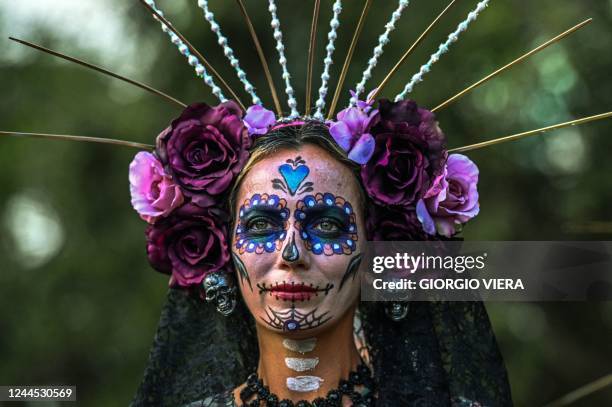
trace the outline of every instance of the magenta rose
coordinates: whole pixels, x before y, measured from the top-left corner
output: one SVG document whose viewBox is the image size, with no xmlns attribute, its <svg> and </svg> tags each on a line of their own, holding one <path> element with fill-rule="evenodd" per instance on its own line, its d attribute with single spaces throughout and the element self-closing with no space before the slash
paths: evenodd
<svg viewBox="0 0 612 407">
<path fill-rule="evenodd" d="M 369 211 L 366 223 L 367 234 L 368 240 L 377 241 L 424 241 L 431 240 L 431 237 L 424 232 L 421 224 L 418 219 L 414 210 L 399 210 L 378 205 L 372 205 Z"/>
<path fill-rule="evenodd" d="M 148 227 L 146 232 L 147 242 L 147 253 L 150 264 L 158 271 L 172 275 L 171 282 L 175 285 L 186 287 L 200 284 L 209 273 L 228 269 L 230 254 L 227 239 L 227 229 L 224 221 L 208 211 L 196 210 L 194 206 L 188 205 L 178 211 L 185 215 L 185 211 L 193 211 L 194 215 L 186 217 L 180 216 L 168 218 Z"/>
<path fill-rule="evenodd" d="M 134 159 L 129 166 L 129 176 L 131 199 L 132 206 L 139 214 L 141 218 L 149 223 L 155 223 L 159 218 L 168 216 L 171 212 L 182 204 L 184 200 L 180 187 L 174 183 L 170 177 L 166 174 L 161 163 L 152 153 L 142 151 L 136 154 Z"/>
<path fill-rule="evenodd" d="M 414 101 L 401 101 L 396 103 L 384 99 L 379 101 L 379 123 L 371 129 L 376 144 L 372 156 L 368 163 L 362 167 L 361 174 L 366 191 L 378 204 L 396 206 L 413 207 L 431 186 L 434 179 L 442 173 L 446 159 L 445 138 L 436 121 L 432 112 L 418 107 Z"/>
<path fill-rule="evenodd" d="M 222 193 L 226 191 L 234 178 L 243 167 L 249 156 L 251 140 L 241 119 L 242 113 L 236 102 L 229 101 L 213 107 L 203 104 L 194 104 L 186 108 L 178 119 L 174 120 L 168 128 L 157 137 L 157 154 L 175 180 L 183 189 L 184 194 L 190 197 L 192 202 L 201 207 L 209 207 L 214 205 Z"/>
<path fill-rule="evenodd" d="M 479 213 L 479 197 L 477 187 L 479 171 L 476 165 L 466 156 L 459 154 L 451 154 L 448 158 L 445 177 L 430 189 L 424 198 L 417 205 L 417 215 L 423 226 L 423 230 L 432 235 L 436 233 L 449 238 L 458 231 L 462 225 L 474 217 Z"/>
</svg>

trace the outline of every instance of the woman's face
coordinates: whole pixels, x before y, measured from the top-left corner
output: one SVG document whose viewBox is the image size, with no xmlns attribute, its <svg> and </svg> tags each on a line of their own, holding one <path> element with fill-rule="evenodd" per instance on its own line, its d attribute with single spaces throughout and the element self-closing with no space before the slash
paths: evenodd
<svg viewBox="0 0 612 407">
<path fill-rule="evenodd" d="M 232 246 L 233 257 L 243 297 L 250 311 L 259 325 L 272 330 L 298 334 L 303 333 L 310 335 L 335 324 L 355 302 L 359 293 L 359 279 L 357 275 L 364 238 L 364 222 L 357 182 L 351 171 L 318 146 L 307 145 L 297 150 L 282 150 L 258 162 L 246 175 L 238 192 Z"/>
</svg>

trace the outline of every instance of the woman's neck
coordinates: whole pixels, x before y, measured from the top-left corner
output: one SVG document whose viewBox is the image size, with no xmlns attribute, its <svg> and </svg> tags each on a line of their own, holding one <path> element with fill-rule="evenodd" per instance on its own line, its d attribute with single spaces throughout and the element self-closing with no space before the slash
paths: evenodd
<svg viewBox="0 0 612 407">
<path fill-rule="evenodd" d="M 353 330 L 354 306 L 331 328 L 311 336 L 304 336 L 299 339 L 258 327 L 258 338 L 260 354 L 258 369 L 258 374 L 270 391 L 278 396 L 279 400 L 288 399 L 293 401 L 306 400 L 312 400 L 318 397 L 326 397 L 328 391 L 337 388 L 340 380 L 348 378 L 350 372 L 359 365 L 360 358 L 354 342 Z"/>
</svg>

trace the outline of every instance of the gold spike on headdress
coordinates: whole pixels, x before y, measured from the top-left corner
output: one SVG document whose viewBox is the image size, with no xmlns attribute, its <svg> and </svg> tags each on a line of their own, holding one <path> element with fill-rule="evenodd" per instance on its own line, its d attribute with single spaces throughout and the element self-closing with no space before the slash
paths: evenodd
<svg viewBox="0 0 612 407">
<path fill-rule="evenodd" d="M 365 4 L 355 31 L 345 60 L 343 65 L 330 107 L 327 118 L 332 119 L 337 105 L 348 70 L 357 42 L 364 25 L 366 18 L 373 0 L 366 0 Z"/>
<path fill-rule="evenodd" d="M 312 91 L 312 79 L 314 59 L 316 42 L 316 34 L 319 14 L 320 8 L 320 0 L 315 0 L 315 2 L 312 20 L 309 47 L 308 60 L 307 71 L 306 92 L 305 113 L 306 117 L 310 115 L 311 89 Z"/>
<path fill-rule="evenodd" d="M 232 96 L 233 100 L 240 105 L 243 110 L 247 110 L 245 106 L 234 91 L 201 53 L 165 18 L 143 0 L 139 0 L 144 7 L 153 14 L 153 16 L 167 26 L 173 33 L 177 35 L 180 39 L 189 49 L 206 67 L 221 83 Z"/>
<path fill-rule="evenodd" d="M 0 136 L 11 136 L 26 137 L 43 138 L 56 140 L 73 141 L 79 141 L 103 144 L 108 144 L 147 150 L 151 150 L 155 147 L 152 145 L 121 140 L 92 137 L 68 135 L 41 133 L 28 133 L 22 132 L 0 131 Z"/>
<path fill-rule="evenodd" d="M 457 0 L 452 0 L 446 7 L 432 22 L 425 30 L 417 39 L 407 50 L 400 59 L 391 70 L 374 90 L 368 99 L 367 103 L 371 103 L 377 97 L 388 82 L 406 60 L 407 58 L 422 41 L 438 22 L 454 4 Z"/>
<path fill-rule="evenodd" d="M 187 107 L 187 105 L 173 97 L 166 94 L 150 86 L 132 79 L 130 79 L 101 67 L 50 49 L 30 42 L 12 37 L 9 37 L 9 39 L 16 42 L 49 54 L 66 60 L 115 78 L 123 81 L 162 97 L 178 105 L 183 108 Z"/>
<path fill-rule="evenodd" d="M 530 136 L 545 133 L 554 130 L 600 120 L 612 117 L 612 112 L 609 112 L 587 117 L 566 122 L 538 129 L 524 132 L 499 138 L 466 146 L 457 148 L 449 149 L 448 153 L 459 153 L 482 148 L 506 142 L 513 141 Z"/>
<path fill-rule="evenodd" d="M 241 12 L 245 20 L 256 49 L 259 58 L 263 68 L 272 96 L 273 100 L 278 116 L 282 116 L 282 111 L 279 99 L 268 64 L 254 27 L 242 0 L 237 0 Z"/>
<path fill-rule="evenodd" d="M 593 21 L 593 19 L 589 18 L 555 37 L 532 50 L 497 70 L 463 90 L 431 110 L 433 112 L 435 112 L 446 107 L 479 86 L 510 68 L 542 50 L 566 37 Z"/>
</svg>

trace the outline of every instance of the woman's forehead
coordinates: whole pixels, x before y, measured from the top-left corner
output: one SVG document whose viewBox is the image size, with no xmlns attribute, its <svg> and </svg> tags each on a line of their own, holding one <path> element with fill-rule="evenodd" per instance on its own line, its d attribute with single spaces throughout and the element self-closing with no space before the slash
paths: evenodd
<svg viewBox="0 0 612 407">
<path fill-rule="evenodd" d="M 297 150 L 291 149 L 284 149 L 274 153 L 255 164 L 245 176 L 239 195 L 242 200 L 254 193 L 273 193 L 290 200 L 309 193 L 328 192 L 353 200 L 357 199 L 356 181 L 350 170 L 326 151 L 320 147 L 312 145 L 306 145 Z"/>
</svg>

